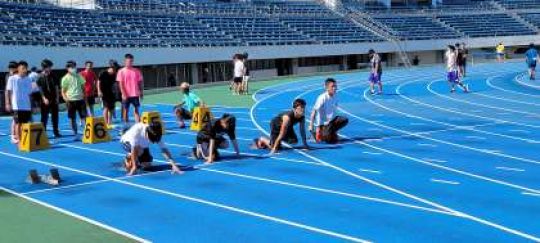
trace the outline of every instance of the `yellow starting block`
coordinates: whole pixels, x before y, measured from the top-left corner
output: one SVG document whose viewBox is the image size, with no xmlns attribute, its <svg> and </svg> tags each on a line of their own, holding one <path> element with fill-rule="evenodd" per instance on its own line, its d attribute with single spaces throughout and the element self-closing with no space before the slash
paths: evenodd
<svg viewBox="0 0 540 243">
<path fill-rule="evenodd" d="M 196 107 L 193 112 L 192 117 L 192 119 L 190 129 L 194 131 L 200 131 L 206 124 L 206 123 L 210 122 L 213 117 L 208 107 Z"/>
<path fill-rule="evenodd" d="M 108 132 L 107 127 L 105 121 L 103 117 L 87 117 L 85 126 L 83 139 L 82 142 L 86 144 L 90 144 L 104 142 L 111 141 L 111 138 Z"/>
<path fill-rule="evenodd" d="M 163 122 L 164 121 L 162 121 L 160 113 L 155 111 L 151 111 L 147 112 L 143 112 L 142 117 L 142 121 L 144 124 L 148 124 L 152 122 L 158 122 L 161 124 L 162 128 L 162 132 L 164 135 L 166 130 Z"/>
<path fill-rule="evenodd" d="M 26 123 L 22 125 L 19 146 L 19 150 L 25 152 L 30 152 L 32 151 L 46 149 L 50 147 L 46 132 L 43 127 L 42 123 Z"/>
</svg>

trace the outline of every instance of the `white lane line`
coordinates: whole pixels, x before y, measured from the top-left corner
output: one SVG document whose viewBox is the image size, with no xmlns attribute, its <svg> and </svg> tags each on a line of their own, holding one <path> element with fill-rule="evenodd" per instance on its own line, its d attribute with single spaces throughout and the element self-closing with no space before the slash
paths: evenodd
<svg viewBox="0 0 540 243">
<path fill-rule="evenodd" d="M 371 131 L 382 131 L 382 129 L 378 128 L 369 128 L 366 130 Z"/>
<path fill-rule="evenodd" d="M 486 138 L 485 137 L 477 136 L 467 136 L 465 137 L 469 139 L 482 140 L 486 140 Z"/>
<path fill-rule="evenodd" d="M 432 148 L 437 147 L 439 146 L 432 144 L 421 143 L 416 144 L 419 146 L 426 147 L 434 147 Z"/>
<path fill-rule="evenodd" d="M 473 221 L 516 235 L 531 240 L 540 241 L 540 238 L 533 235 L 522 232 L 521 231 L 506 227 L 490 221 L 467 214 L 455 210 L 419 197 L 400 190 L 369 179 L 322 160 L 318 158 L 299 150 L 293 150 L 299 153 L 314 160 L 327 165 L 327 166 L 350 176 L 377 186 L 413 199 L 420 201 L 438 208 L 444 210 L 455 213 Z M 283 91 L 265 97 L 259 100 L 253 99 L 257 102 L 252 107 L 250 114 L 254 124 L 258 128 L 264 133 L 267 134 L 269 133 L 259 125 L 254 116 L 254 109 L 265 100 L 284 92 Z M 355 140 L 357 143 L 377 149 L 392 154 L 407 158 L 415 161 L 424 162 L 414 158 L 388 150 L 376 147 L 367 143 Z M 495 180 L 465 172 L 459 172 L 494 182 Z M 299 97 L 315 90 L 308 91 L 296 96 Z M 446 168 L 444 169 L 452 170 L 457 172 L 457 170 L 450 168 Z M 349 137 L 340 135 L 345 138 L 352 139 Z M 533 191 L 527 188 L 526 191 Z M 499 183 L 505 183 L 501 181 L 497 181 Z M 525 187 L 517 186 L 523 188 Z"/>
<path fill-rule="evenodd" d="M 253 211 L 245 210 L 241 208 L 231 206 L 224 204 L 190 196 L 184 194 L 176 193 L 139 184 L 127 181 L 121 180 L 84 171 L 65 166 L 55 164 L 40 160 L 20 156 L 0 151 L 0 154 L 10 157 L 17 158 L 31 162 L 55 167 L 62 169 L 80 173 L 98 178 L 112 181 L 121 184 L 169 196 L 183 200 L 189 201 L 237 213 L 265 220 L 306 230 L 341 239 L 357 242 L 367 243 L 368 241 L 359 238 L 312 226 L 280 218 L 267 215 Z M 143 240 L 143 241 L 147 242 L 149 241 Z"/>
<path fill-rule="evenodd" d="M 362 141 L 369 142 L 381 142 L 384 140 L 382 139 L 366 139 Z"/>
<path fill-rule="evenodd" d="M 430 179 L 431 182 L 445 184 L 457 185 L 461 184 L 458 182 L 446 180 L 436 179 L 431 178 L 433 179 Z"/>
<path fill-rule="evenodd" d="M 365 151 L 362 153 L 372 155 L 382 155 L 382 153 L 376 152 L 371 152 Z"/>
<path fill-rule="evenodd" d="M 524 172 L 526 172 L 524 171 L 526 170 L 517 168 L 505 167 L 496 167 L 496 169 L 508 171 Z"/>
<path fill-rule="evenodd" d="M 422 158 L 422 160 L 430 162 L 441 163 L 445 163 L 448 161 L 444 160 L 437 159 L 427 158 Z"/>
<path fill-rule="evenodd" d="M 540 197 L 540 194 L 525 192 L 520 193 L 523 195 L 538 197 Z"/>
<path fill-rule="evenodd" d="M 115 233 L 133 240 L 137 242 L 146 243 L 150 243 L 151 241 L 142 238 L 113 227 L 105 224 L 69 211 L 59 207 L 57 207 L 45 202 L 16 192 L 7 188 L 0 186 L 0 189 L 21 198 L 40 205 L 53 210 L 64 214 L 80 220 L 96 226 Z M 1 150 L 0 153 L 4 153 Z"/>
<path fill-rule="evenodd" d="M 378 174 L 382 174 L 382 172 L 376 170 L 364 169 L 358 169 L 358 171 L 371 173 Z"/>
</svg>

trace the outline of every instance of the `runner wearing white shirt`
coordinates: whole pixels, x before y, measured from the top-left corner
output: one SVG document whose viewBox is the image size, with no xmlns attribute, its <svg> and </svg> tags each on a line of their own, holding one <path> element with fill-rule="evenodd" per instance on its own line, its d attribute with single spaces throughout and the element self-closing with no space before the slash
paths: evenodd
<svg viewBox="0 0 540 243">
<path fill-rule="evenodd" d="M 463 83 L 460 79 L 458 71 L 457 60 L 458 54 L 455 47 L 453 45 L 449 45 L 445 54 L 446 63 L 447 71 L 447 79 L 449 83 L 451 90 L 452 93 L 455 92 L 455 86 L 456 84 L 460 86 L 463 90 L 465 93 L 469 92 L 469 90 L 467 86 L 463 84 Z"/>
<path fill-rule="evenodd" d="M 233 59 L 234 65 L 234 74 L 233 83 L 234 93 L 235 95 L 239 95 L 242 87 L 242 83 L 245 75 L 245 66 L 243 60 L 243 55 L 239 54 L 236 54 Z"/>
<path fill-rule="evenodd" d="M 149 125 L 142 123 L 137 123 L 127 130 L 121 137 L 120 141 L 127 154 L 124 163 L 125 167 L 128 172 L 128 175 L 133 175 L 139 167 L 146 168 L 150 168 L 153 158 L 149 149 L 150 144 L 153 143 L 158 144 L 165 159 L 171 164 L 172 173 L 182 173 L 172 158 L 171 154 L 164 144 L 161 140 L 162 136 L 162 126 L 158 121 Z"/>
<path fill-rule="evenodd" d="M 309 129 L 314 135 L 317 142 L 321 142 L 321 141 L 332 144 L 339 142 L 337 132 L 348 124 L 348 118 L 336 115 L 338 106 L 338 101 L 336 96 L 337 88 L 336 80 L 330 78 L 325 81 L 326 92 L 320 95 L 317 99 L 312 111 L 310 118 Z M 315 124 L 315 130 L 313 130 Z"/>
<path fill-rule="evenodd" d="M 13 112 L 13 117 L 14 127 L 12 130 L 12 143 L 16 144 L 20 141 L 21 124 L 31 122 L 32 118 L 31 108 L 31 104 L 32 82 L 31 78 L 27 74 L 28 64 L 24 61 L 20 61 L 17 65 L 17 74 L 9 77 L 6 86 L 6 96 L 5 100 L 6 104 L 6 111 Z"/>
</svg>

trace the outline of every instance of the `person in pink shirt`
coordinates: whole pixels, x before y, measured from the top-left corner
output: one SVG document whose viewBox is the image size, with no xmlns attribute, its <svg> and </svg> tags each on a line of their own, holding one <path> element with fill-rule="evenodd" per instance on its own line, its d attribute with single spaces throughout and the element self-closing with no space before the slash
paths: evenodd
<svg viewBox="0 0 540 243">
<path fill-rule="evenodd" d="M 123 105 L 122 117 L 126 126 L 129 121 L 129 117 L 128 119 L 130 105 L 133 105 L 134 109 L 134 116 L 136 123 L 140 122 L 140 115 L 139 113 L 140 101 L 143 97 L 143 78 L 141 73 L 139 69 L 133 67 L 133 61 L 134 57 L 130 54 L 126 54 L 124 64 L 125 66 L 118 71 L 116 79 L 119 85 L 121 93 L 122 99 L 122 107 Z"/>
<path fill-rule="evenodd" d="M 87 116 L 94 116 L 94 111 L 96 87 L 97 83 L 97 77 L 94 71 L 93 70 L 93 62 L 91 61 L 86 61 L 85 64 L 85 69 L 79 73 L 85 80 L 85 83 L 84 88 L 86 100 L 85 101 L 87 109 Z"/>
</svg>

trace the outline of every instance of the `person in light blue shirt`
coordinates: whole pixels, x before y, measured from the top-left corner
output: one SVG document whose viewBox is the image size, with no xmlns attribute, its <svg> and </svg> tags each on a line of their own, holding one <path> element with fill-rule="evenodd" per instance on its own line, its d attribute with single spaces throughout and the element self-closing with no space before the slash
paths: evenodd
<svg viewBox="0 0 540 243">
<path fill-rule="evenodd" d="M 537 60 L 539 56 L 534 44 L 532 42 L 529 46 L 529 48 L 526 52 L 525 54 L 526 60 L 527 66 L 528 64 L 530 80 L 535 80 L 535 70 L 537 62 Z"/>
<path fill-rule="evenodd" d="M 175 107 L 175 113 L 177 118 L 178 124 L 180 128 L 185 128 L 185 124 L 184 120 L 189 120 L 192 118 L 192 114 L 195 108 L 202 106 L 203 104 L 202 100 L 195 94 L 190 91 L 190 86 L 187 82 L 183 82 L 180 86 L 180 89 L 183 95 L 183 101 Z"/>
</svg>

